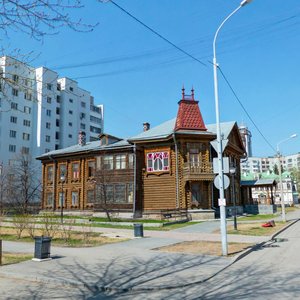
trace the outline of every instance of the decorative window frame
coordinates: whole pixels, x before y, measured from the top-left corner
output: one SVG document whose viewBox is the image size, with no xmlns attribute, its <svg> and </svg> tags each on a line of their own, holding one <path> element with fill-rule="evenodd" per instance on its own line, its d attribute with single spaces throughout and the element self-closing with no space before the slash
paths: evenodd
<svg viewBox="0 0 300 300">
<path fill-rule="evenodd" d="M 145 157 L 146 173 L 149 174 L 154 174 L 159 175 L 165 173 L 171 173 L 171 157 L 170 148 L 158 148 L 154 149 L 150 149 L 145 151 Z"/>
</svg>

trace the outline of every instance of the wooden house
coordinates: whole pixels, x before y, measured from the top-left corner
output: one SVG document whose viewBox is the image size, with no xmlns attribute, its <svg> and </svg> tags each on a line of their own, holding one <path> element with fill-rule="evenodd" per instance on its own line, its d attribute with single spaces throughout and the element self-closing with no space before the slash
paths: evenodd
<svg viewBox="0 0 300 300">
<path fill-rule="evenodd" d="M 38 158 L 43 162 L 43 208 L 56 210 L 60 208 L 61 199 L 67 199 L 63 201 L 64 209 L 78 211 L 90 210 L 95 211 L 103 208 L 99 203 L 99 185 L 105 186 L 108 197 L 107 203 L 110 209 L 116 212 L 127 212 L 137 216 L 155 216 L 172 211 L 183 211 L 193 214 L 197 212 L 207 212 L 211 218 L 217 208 L 218 191 L 214 186 L 213 157 L 217 156 L 210 142 L 216 139 L 216 126 L 204 123 L 197 101 L 194 98 L 194 90 L 189 96 L 182 89 L 182 98 L 179 102 L 177 117 L 151 129 L 149 124 L 145 123 L 143 132 L 126 140 L 115 139 L 109 139 L 105 136 L 101 137 L 101 141 L 83 143 L 64 149 L 49 152 Z M 240 204 L 239 167 L 241 158 L 245 152 L 236 122 L 221 123 L 222 138 L 228 140 L 223 155 L 229 157 L 230 164 L 235 166 L 238 172 L 230 179 L 235 181 L 235 192 L 230 188 L 226 190 L 226 197 L 228 206 L 232 204 L 233 191 L 237 203 Z M 68 175 L 61 180 L 62 170 Z"/>
</svg>

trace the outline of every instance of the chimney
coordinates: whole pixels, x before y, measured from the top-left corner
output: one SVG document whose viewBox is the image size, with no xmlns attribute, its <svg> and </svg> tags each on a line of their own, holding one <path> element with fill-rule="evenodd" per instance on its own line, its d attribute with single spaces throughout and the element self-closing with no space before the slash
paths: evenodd
<svg viewBox="0 0 300 300">
<path fill-rule="evenodd" d="M 78 143 L 81 147 L 82 146 L 86 145 L 86 135 L 84 131 L 80 131 L 78 135 Z"/>
<path fill-rule="evenodd" d="M 144 122 L 146 123 L 143 123 L 143 130 L 144 132 L 149 130 L 150 128 L 150 124 L 148 122 Z"/>
</svg>

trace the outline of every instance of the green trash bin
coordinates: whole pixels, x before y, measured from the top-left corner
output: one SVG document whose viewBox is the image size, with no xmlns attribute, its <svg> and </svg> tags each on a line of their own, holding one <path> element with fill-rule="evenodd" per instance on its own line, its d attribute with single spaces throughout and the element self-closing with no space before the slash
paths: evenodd
<svg viewBox="0 0 300 300">
<path fill-rule="evenodd" d="M 45 259 L 50 258 L 50 251 L 51 241 L 51 237 L 39 236 L 35 237 L 34 236 L 35 241 L 35 245 L 34 258 L 41 259 Z"/>
</svg>

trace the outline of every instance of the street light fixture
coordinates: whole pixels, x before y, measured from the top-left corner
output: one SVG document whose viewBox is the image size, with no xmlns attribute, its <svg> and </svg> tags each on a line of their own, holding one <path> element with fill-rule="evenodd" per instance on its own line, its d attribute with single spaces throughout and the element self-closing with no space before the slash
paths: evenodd
<svg viewBox="0 0 300 300">
<path fill-rule="evenodd" d="M 213 40 L 213 59 L 214 81 L 215 107 L 216 115 L 217 143 L 217 147 L 219 182 L 219 195 L 220 217 L 220 224 L 222 244 L 222 252 L 223 256 L 227 256 L 228 252 L 227 238 L 226 225 L 226 216 L 224 190 L 224 177 L 223 162 L 222 151 L 223 153 L 222 144 L 220 124 L 219 102 L 218 91 L 218 81 L 217 72 L 218 66 L 216 56 L 216 41 L 220 30 L 227 21 L 240 9 L 247 4 L 251 2 L 251 0 L 243 0 L 237 8 L 224 19 L 222 23 L 218 27 Z"/>
<path fill-rule="evenodd" d="M 233 164 L 229 169 L 230 175 L 231 173 L 232 181 L 232 188 L 231 186 L 232 192 L 232 196 L 234 211 L 233 209 L 234 223 L 234 230 L 237 230 L 237 216 L 236 205 L 235 188 L 235 178 L 236 168 Z"/>
<path fill-rule="evenodd" d="M 277 152 L 278 164 L 278 168 L 280 184 L 280 196 L 282 212 L 282 221 L 285 222 L 286 222 L 286 216 L 284 199 L 283 192 L 282 172 L 281 169 L 281 156 L 279 148 L 279 145 L 285 142 L 291 140 L 289 139 L 296 138 L 297 136 L 297 134 L 292 134 L 291 136 L 283 140 L 278 143 L 277 144 L 277 149 L 276 147 Z"/>
<path fill-rule="evenodd" d="M 63 224 L 63 211 L 64 203 L 64 199 L 63 184 L 65 180 L 65 175 L 63 172 L 60 177 L 61 183 L 61 190 L 62 188 L 60 200 L 61 212 L 61 224 Z"/>
</svg>

